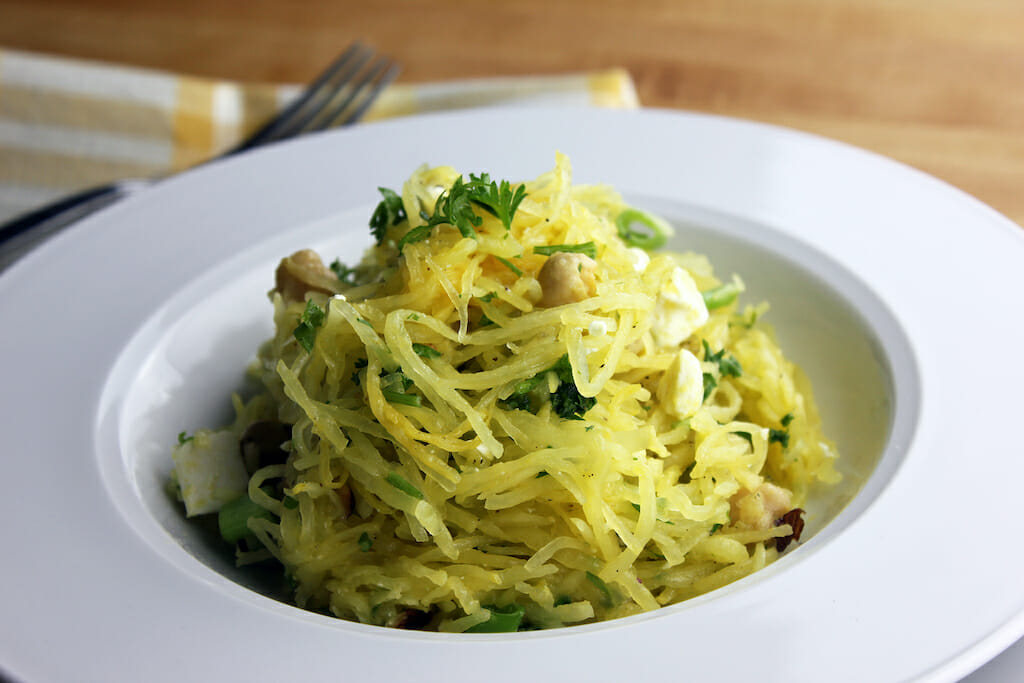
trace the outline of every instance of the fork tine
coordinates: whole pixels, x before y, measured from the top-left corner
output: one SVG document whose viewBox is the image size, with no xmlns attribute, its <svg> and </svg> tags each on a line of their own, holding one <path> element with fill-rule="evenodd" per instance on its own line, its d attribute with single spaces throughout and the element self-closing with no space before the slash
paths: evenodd
<svg viewBox="0 0 1024 683">
<path fill-rule="evenodd" d="M 390 60 L 386 60 L 387 67 L 368 90 L 364 92 L 362 98 L 344 118 L 339 118 L 342 112 L 337 113 L 330 125 L 349 125 L 361 119 L 365 113 L 385 88 L 396 79 L 402 69 L 398 64 Z"/>
<path fill-rule="evenodd" d="M 315 100 L 322 96 L 323 90 L 348 63 L 359 54 L 363 46 L 357 42 L 351 45 L 345 50 L 289 105 L 231 151 L 232 154 L 243 151 L 270 141 L 296 116 L 300 116 L 302 111 Z"/>
<path fill-rule="evenodd" d="M 400 70 L 397 65 L 386 57 L 381 57 L 375 62 L 356 80 L 349 87 L 339 90 L 340 99 L 331 105 L 325 106 L 321 114 L 316 119 L 309 122 L 309 126 L 302 132 L 309 132 L 327 129 L 335 125 L 347 125 L 356 121 L 361 117 L 385 87 L 396 78 Z"/>
<path fill-rule="evenodd" d="M 235 154 L 271 142 L 303 133 L 307 127 L 335 98 L 340 89 L 354 78 L 362 67 L 372 58 L 374 50 L 356 41 L 346 49 L 291 103 L 270 121 L 228 153 Z M 344 121 L 352 124 L 358 117 Z"/>
</svg>

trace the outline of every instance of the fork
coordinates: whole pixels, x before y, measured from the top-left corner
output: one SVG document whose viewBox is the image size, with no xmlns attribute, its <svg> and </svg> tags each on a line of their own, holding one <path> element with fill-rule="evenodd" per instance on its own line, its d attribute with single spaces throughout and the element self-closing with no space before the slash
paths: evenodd
<svg viewBox="0 0 1024 683">
<path fill-rule="evenodd" d="M 400 67 L 388 57 L 376 55 L 372 48 L 357 42 L 348 47 L 288 106 L 240 143 L 208 161 L 225 158 L 268 144 L 336 126 L 350 125 L 360 120 L 383 89 L 397 77 Z M 161 180 L 162 176 L 153 178 L 128 179 L 82 191 L 30 212 L 0 226 L 0 271 L 51 235 L 100 209 Z"/>
</svg>

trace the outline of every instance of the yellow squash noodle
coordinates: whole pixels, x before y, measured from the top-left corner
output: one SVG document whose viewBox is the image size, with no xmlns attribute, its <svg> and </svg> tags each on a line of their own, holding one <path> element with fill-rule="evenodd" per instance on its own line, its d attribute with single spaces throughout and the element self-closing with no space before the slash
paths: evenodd
<svg viewBox="0 0 1024 683">
<path fill-rule="evenodd" d="M 777 539 L 793 536 L 793 518 L 782 515 L 803 505 L 813 484 L 837 482 L 834 447 L 822 434 L 809 389 L 758 319 L 766 306 L 741 308 L 734 298 L 708 305 L 707 292 L 742 289 L 742 281 L 721 282 L 703 255 L 649 251 L 628 244 L 616 219 L 631 209 L 609 186 L 572 186 L 569 161 L 559 154 L 554 169 L 529 182 L 507 229 L 500 217 L 471 202 L 478 223 L 468 235 L 449 222 L 430 220 L 462 174 L 450 168 L 420 168 L 397 194 L 403 211 L 385 221 L 377 243 L 344 279 L 321 278 L 298 296 L 272 291 L 276 334 L 260 350 L 256 371 L 264 392 L 239 408 L 237 432 L 259 419 L 291 425 L 287 462 L 252 472 L 248 495 L 274 514 L 247 522 L 265 550 L 240 554 L 243 562 L 272 554 L 284 567 L 298 605 L 369 624 L 403 625 L 415 614 L 418 626 L 444 631 L 495 630 L 503 615 L 516 613 L 516 628 L 549 628 L 634 614 L 704 593 L 761 569 L 778 555 Z M 308 351 L 295 331 L 304 325 L 313 333 Z M 277 498 L 260 487 L 277 478 L 283 483 Z M 324 314 L 314 325 L 305 316 L 313 305 Z"/>
</svg>

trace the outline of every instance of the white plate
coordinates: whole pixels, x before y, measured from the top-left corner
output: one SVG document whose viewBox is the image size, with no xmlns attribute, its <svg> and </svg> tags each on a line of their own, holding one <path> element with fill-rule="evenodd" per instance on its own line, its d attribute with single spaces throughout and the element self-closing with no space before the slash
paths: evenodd
<svg viewBox="0 0 1024 683">
<path fill-rule="evenodd" d="M 677 680 L 841 681 L 954 680 L 974 669 L 1024 632 L 1023 517 L 1017 510 L 1024 467 L 1020 422 L 1024 234 L 1009 221 L 957 190 L 914 170 L 853 148 L 791 131 L 721 118 L 655 111 L 623 112 L 563 109 L 493 110 L 395 120 L 285 144 L 177 176 L 71 229 L 0 276 L 4 409 L 0 413 L 4 447 L 0 667 L 27 680 L 322 680 L 386 678 L 432 680 Z M 167 451 L 178 431 L 215 423 L 227 413 L 225 399 L 270 323 L 265 298 L 276 258 L 310 245 L 355 261 L 368 239 L 365 225 L 379 186 L 396 186 L 423 161 L 514 179 L 532 178 L 552 166 L 556 149 L 570 154 L 578 182 L 608 182 L 638 204 L 663 212 L 681 227 L 677 244 L 709 251 L 722 273 L 741 271 L 756 298 L 773 298 L 772 317 L 788 350 L 807 368 L 846 461 L 845 508 L 821 506 L 817 533 L 765 571 L 695 600 L 634 618 L 552 632 L 467 636 L 397 632 L 334 620 L 274 601 L 231 580 L 232 568 L 195 538 L 160 488 L 169 465 Z"/>
</svg>

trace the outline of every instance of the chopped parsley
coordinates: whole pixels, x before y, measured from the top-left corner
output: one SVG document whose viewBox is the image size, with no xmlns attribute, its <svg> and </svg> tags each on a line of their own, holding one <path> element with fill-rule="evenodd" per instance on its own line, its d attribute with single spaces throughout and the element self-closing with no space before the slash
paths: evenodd
<svg viewBox="0 0 1024 683">
<path fill-rule="evenodd" d="M 753 449 L 753 443 L 752 436 L 749 432 L 737 431 L 731 433 L 740 437 L 746 440 L 750 445 Z"/>
<path fill-rule="evenodd" d="M 363 532 L 359 537 L 357 542 L 361 552 L 367 553 L 372 548 L 373 542 L 372 538 L 368 534 L 367 532 Z"/>
<path fill-rule="evenodd" d="M 705 402 L 717 386 L 718 383 L 713 374 L 705 372 L 703 374 L 703 399 Z"/>
<path fill-rule="evenodd" d="M 789 447 L 789 440 L 790 436 L 788 430 L 778 430 L 771 428 L 769 430 L 769 443 L 779 443 L 784 449 Z"/>
<path fill-rule="evenodd" d="M 792 413 L 788 413 L 780 419 L 780 423 L 784 428 L 789 426 L 794 419 L 794 415 Z"/>
<path fill-rule="evenodd" d="M 580 394 L 573 380 L 571 366 L 566 353 L 548 371 L 554 371 L 559 380 L 559 384 L 554 393 L 550 394 L 550 398 L 553 410 L 564 419 L 582 419 L 582 416 L 596 404 L 596 397 L 585 397 Z"/>
<path fill-rule="evenodd" d="M 500 405 L 507 410 L 518 410 L 531 411 L 531 403 L 528 393 L 514 393 L 507 398 L 499 400 Z"/>
<path fill-rule="evenodd" d="M 742 368 L 739 362 L 733 356 L 725 356 L 725 352 L 724 348 L 720 350 L 716 353 L 712 353 L 706 340 L 702 340 L 704 351 L 704 360 L 718 365 L 721 376 L 741 377 L 742 373 Z"/>
<path fill-rule="evenodd" d="M 369 226 L 378 246 L 382 243 L 386 235 L 388 228 L 399 223 L 407 217 L 401 197 L 390 189 L 380 187 L 378 188 L 384 199 L 378 204 L 370 219 Z"/>
<path fill-rule="evenodd" d="M 325 319 L 325 311 L 322 309 L 311 300 L 309 300 L 297 326 L 293 332 L 295 338 L 308 353 L 311 353 L 313 348 L 317 330 L 323 323 Z"/>
<path fill-rule="evenodd" d="M 510 396 L 498 402 L 507 410 L 532 410 L 530 392 L 543 383 L 548 373 L 554 372 L 559 382 L 556 388 L 549 396 L 554 412 L 562 418 L 580 420 L 597 402 L 595 397 L 585 397 L 580 394 L 573 380 L 571 365 L 566 353 L 555 364 L 531 377 L 518 383 Z"/>
<path fill-rule="evenodd" d="M 709 535 L 713 535 L 724 526 L 720 523 L 715 523 L 711 528 L 709 532 Z"/>
<path fill-rule="evenodd" d="M 188 442 L 194 440 L 194 436 L 188 436 L 186 432 L 182 430 L 177 437 L 179 445 L 183 445 Z"/>
<path fill-rule="evenodd" d="M 341 263 L 339 259 L 335 259 L 329 266 L 331 270 L 337 277 L 339 281 L 345 284 L 353 285 L 356 272 L 356 268 L 350 268 L 344 264 Z"/>
</svg>

